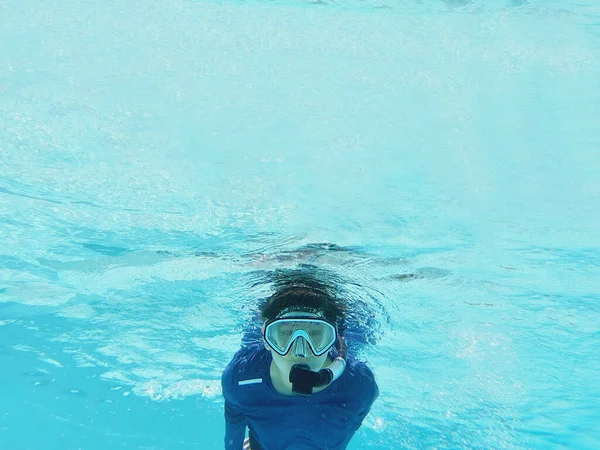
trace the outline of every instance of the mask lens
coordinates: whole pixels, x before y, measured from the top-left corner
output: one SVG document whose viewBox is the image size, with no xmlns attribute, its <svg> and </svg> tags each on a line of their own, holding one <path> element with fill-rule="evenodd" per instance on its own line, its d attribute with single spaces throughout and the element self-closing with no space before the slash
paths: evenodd
<svg viewBox="0 0 600 450">
<path fill-rule="evenodd" d="M 314 354 L 318 356 L 322 354 L 326 351 L 334 344 L 337 337 L 335 327 L 331 324 L 323 320 L 307 319 L 279 319 L 268 324 L 265 330 L 265 339 L 273 349 L 282 355 L 286 354 L 294 340 L 300 336 L 306 339 Z"/>
<path fill-rule="evenodd" d="M 317 324 L 310 324 L 305 330 L 309 336 L 310 340 L 317 351 L 321 351 L 323 348 L 327 347 L 334 337 L 331 328 Z"/>
<path fill-rule="evenodd" d="M 265 330 L 265 340 L 275 351 L 281 355 L 285 355 L 289 350 L 294 340 L 300 336 L 306 339 L 314 354 L 318 356 L 323 354 L 334 344 L 337 337 L 335 327 L 331 324 L 323 320 L 313 319 L 279 319 L 268 324 Z"/>
</svg>

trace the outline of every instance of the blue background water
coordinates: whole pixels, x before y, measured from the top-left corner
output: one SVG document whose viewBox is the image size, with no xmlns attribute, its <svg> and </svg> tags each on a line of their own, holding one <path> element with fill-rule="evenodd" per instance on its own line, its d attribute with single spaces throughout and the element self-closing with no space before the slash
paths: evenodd
<svg viewBox="0 0 600 450">
<path fill-rule="evenodd" d="M 380 384 L 381 396 L 349 448 L 600 448 L 599 334 L 600 196 L 600 8 L 593 2 L 523 1 L 265 2 L 4 0 L 0 2 L 0 449 L 222 448 L 223 425 L 219 375 L 237 347 L 254 303 L 270 289 L 255 282 L 260 272 L 307 263 L 326 268 L 355 283 L 353 294 L 378 308 L 381 340 L 363 351 Z M 304 253 L 296 251 L 313 242 L 332 242 L 353 251 Z"/>
</svg>

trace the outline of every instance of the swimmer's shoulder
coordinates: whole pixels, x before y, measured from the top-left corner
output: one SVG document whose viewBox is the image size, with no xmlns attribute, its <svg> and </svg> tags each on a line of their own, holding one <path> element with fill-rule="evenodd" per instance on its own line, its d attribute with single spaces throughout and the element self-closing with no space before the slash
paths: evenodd
<svg viewBox="0 0 600 450">
<path fill-rule="evenodd" d="M 265 349 L 264 345 L 258 343 L 243 347 L 235 354 L 223 373 L 223 380 L 229 384 L 238 385 L 240 381 L 243 381 L 262 378 L 265 372 L 270 365 L 271 354 Z"/>
<path fill-rule="evenodd" d="M 350 357 L 347 362 L 348 379 L 349 387 L 355 391 L 362 392 L 366 402 L 370 404 L 375 401 L 379 394 L 379 389 L 373 372 L 369 367 L 366 362 Z"/>
</svg>

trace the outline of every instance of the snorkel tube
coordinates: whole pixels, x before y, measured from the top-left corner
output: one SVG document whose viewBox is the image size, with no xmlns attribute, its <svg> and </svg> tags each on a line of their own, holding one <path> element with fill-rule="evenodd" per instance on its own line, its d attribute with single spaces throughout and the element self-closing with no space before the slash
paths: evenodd
<svg viewBox="0 0 600 450">
<path fill-rule="evenodd" d="M 339 354 L 329 366 L 317 372 L 311 371 L 308 365 L 300 364 L 296 364 L 290 369 L 289 380 L 292 385 L 292 392 L 302 395 L 312 395 L 314 387 L 328 386 L 341 376 L 346 367 L 347 351 L 346 343 L 342 337 L 338 335 Z"/>
</svg>

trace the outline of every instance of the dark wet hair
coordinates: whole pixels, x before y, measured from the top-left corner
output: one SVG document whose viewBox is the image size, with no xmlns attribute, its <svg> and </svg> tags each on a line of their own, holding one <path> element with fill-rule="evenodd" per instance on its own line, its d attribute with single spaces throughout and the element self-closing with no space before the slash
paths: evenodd
<svg viewBox="0 0 600 450">
<path fill-rule="evenodd" d="M 288 312 L 297 311 L 320 313 L 328 320 L 336 324 L 343 321 L 345 313 L 344 309 L 338 301 L 325 293 L 306 287 L 293 287 L 275 293 L 265 301 L 260 310 L 262 319 L 266 321 L 274 319 L 284 311 Z"/>
<path fill-rule="evenodd" d="M 257 279 L 253 286 L 269 286 L 272 294 L 260 301 L 253 323 L 258 331 L 252 339 L 246 339 L 246 344 L 262 342 L 261 322 L 272 320 L 285 311 L 320 312 L 328 320 L 336 324 L 339 334 L 345 338 L 349 353 L 356 353 L 367 344 L 375 344 L 381 335 L 381 326 L 378 317 L 390 323 L 389 315 L 382 301 L 384 295 L 351 281 L 329 270 L 309 264 L 301 264 L 293 269 L 280 269 L 252 274 Z M 310 252 L 319 252 L 323 250 L 320 245 L 316 250 L 311 247 Z M 328 246 L 327 251 L 331 251 Z"/>
</svg>

